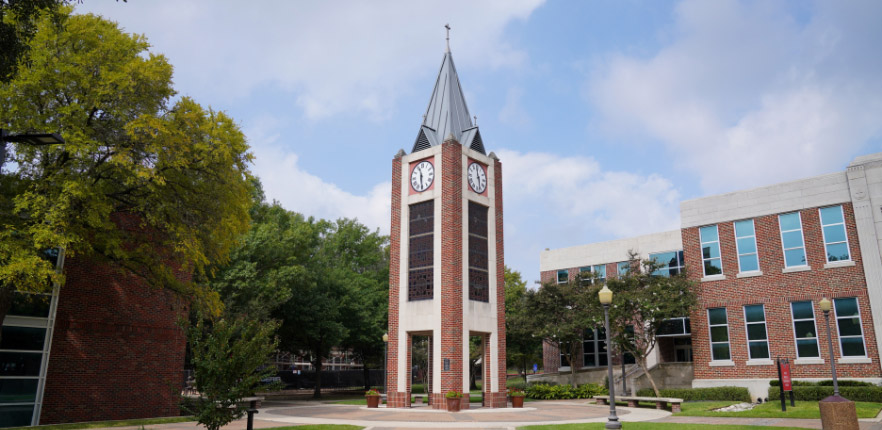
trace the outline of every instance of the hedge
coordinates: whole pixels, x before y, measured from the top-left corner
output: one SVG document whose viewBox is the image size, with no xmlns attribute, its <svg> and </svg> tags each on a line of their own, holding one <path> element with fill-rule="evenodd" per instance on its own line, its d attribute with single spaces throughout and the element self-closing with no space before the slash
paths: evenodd
<svg viewBox="0 0 882 430">
<path fill-rule="evenodd" d="M 703 401 L 710 400 L 751 402 L 751 398 L 748 389 L 743 387 L 721 386 L 722 387 L 698 388 L 668 389 L 663 389 L 659 390 L 661 397 L 666 397 L 681 398 L 685 401 Z M 643 397 L 655 397 L 654 391 L 650 388 L 637 390 L 637 395 Z"/>
<path fill-rule="evenodd" d="M 849 387 L 873 387 L 877 385 L 869 382 L 852 380 L 839 380 L 837 384 L 841 387 L 851 386 Z M 823 380 L 816 382 L 795 380 L 791 382 L 793 386 L 833 386 L 833 380 Z M 776 387 L 780 386 L 780 381 L 776 380 L 769 381 L 771 386 Z"/>
<path fill-rule="evenodd" d="M 578 399 L 591 398 L 597 395 L 603 395 L 608 394 L 607 390 L 599 384 L 584 384 L 574 388 L 570 385 L 532 384 L 525 389 L 527 397 L 534 399 L 547 399 L 551 400 L 558 399 Z"/>
<path fill-rule="evenodd" d="M 874 386 L 840 386 L 840 395 L 845 398 L 854 401 L 877 402 L 882 402 L 882 387 Z M 796 400 L 814 401 L 818 401 L 830 396 L 833 394 L 833 387 L 829 386 L 805 386 L 793 385 L 793 392 Z M 780 387 L 769 387 L 769 401 L 780 400 Z"/>
</svg>

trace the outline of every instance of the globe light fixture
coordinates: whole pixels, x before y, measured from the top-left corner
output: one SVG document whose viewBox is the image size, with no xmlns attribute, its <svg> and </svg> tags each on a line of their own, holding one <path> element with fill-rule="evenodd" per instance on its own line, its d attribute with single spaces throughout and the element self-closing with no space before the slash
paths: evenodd
<svg viewBox="0 0 882 430">
<path fill-rule="evenodd" d="M 602 289 L 598 293 L 599 299 L 601 303 L 606 306 L 610 305 L 612 303 L 613 293 L 605 284 Z"/>
<path fill-rule="evenodd" d="M 824 312 L 829 312 L 832 308 L 832 302 L 828 299 L 825 297 L 820 300 L 819 305 L 820 309 Z"/>
</svg>

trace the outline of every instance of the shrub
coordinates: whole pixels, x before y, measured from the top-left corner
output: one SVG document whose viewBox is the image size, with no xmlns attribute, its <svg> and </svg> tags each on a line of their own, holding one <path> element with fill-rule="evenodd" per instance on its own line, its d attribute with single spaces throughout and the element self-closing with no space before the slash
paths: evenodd
<svg viewBox="0 0 882 430">
<path fill-rule="evenodd" d="M 527 386 L 527 383 L 522 379 L 517 379 L 515 380 L 507 380 L 506 384 L 507 388 L 512 389 L 524 390 Z"/>
<path fill-rule="evenodd" d="M 838 383 L 840 387 L 874 387 L 878 385 L 869 382 L 852 380 L 851 380 L 839 380 Z M 792 386 L 828 386 L 833 387 L 833 380 L 824 380 L 816 382 L 808 381 L 802 381 L 794 380 L 792 382 Z M 776 387 L 780 386 L 780 381 L 776 380 L 769 381 L 772 387 Z"/>
<path fill-rule="evenodd" d="M 874 386 L 840 386 L 840 396 L 853 401 L 882 402 L 882 387 Z M 798 386 L 794 385 L 793 390 L 795 400 L 818 401 L 830 396 L 833 394 L 833 387 L 816 385 L 814 386 Z M 769 387 L 769 400 L 780 400 L 780 388 L 776 387 Z"/>
<path fill-rule="evenodd" d="M 510 391 L 509 394 L 511 397 L 523 397 L 527 394 L 524 391 L 516 389 L 514 389 Z"/>
<path fill-rule="evenodd" d="M 380 394 L 376 389 L 372 389 L 365 392 L 365 396 L 379 396 Z"/>
<path fill-rule="evenodd" d="M 448 391 L 445 395 L 445 397 L 449 399 L 454 398 L 460 398 L 464 397 L 463 393 L 459 391 L 455 390 L 450 390 L 452 391 Z"/>
<path fill-rule="evenodd" d="M 666 397 L 681 398 L 685 401 L 701 401 L 710 400 L 750 402 L 751 398 L 748 389 L 743 387 L 722 386 L 720 387 L 698 388 L 670 389 L 663 389 L 659 390 L 661 397 Z M 643 397 L 655 397 L 655 392 L 650 388 L 638 390 L 637 395 Z"/>
<path fill-rule="evenodd" d="M 569 385 L 532 384 L 526 389 L 526 395 L 531 398 L 536 399 L 566 399 L 591 398 L 596 395 L 603 395 L 608 391 L 598 384 L 583 384 L 574 389 Z"/>
</svg>

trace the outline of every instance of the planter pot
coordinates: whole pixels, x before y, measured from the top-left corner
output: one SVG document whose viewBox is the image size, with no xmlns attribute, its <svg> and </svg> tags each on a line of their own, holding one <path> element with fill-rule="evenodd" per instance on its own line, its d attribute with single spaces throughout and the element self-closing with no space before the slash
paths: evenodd
<svg viewBox="0 0 882 430">
<path fill-rule="evenodd" d="M 524 398 L 523 396 L 513 396 L 512 398 L 511 396 L 512 407 L 515 408 L 523 408 Z"/>
<path fill-rule="evenodd" d="M 460 410 L 460 403 L 461 399 L 459 398 L 447 398 L 446 400 L 447 410 L 450 412 L 459 412 Z"/>
<path fill-rule="evenodd" d="M 378 407 L 380 400 L 380 396 L 378 395 L 376 396 L 366 396 L 367 402 L 367 407 L 370 408 L 378 408 Z"/>
</svg>

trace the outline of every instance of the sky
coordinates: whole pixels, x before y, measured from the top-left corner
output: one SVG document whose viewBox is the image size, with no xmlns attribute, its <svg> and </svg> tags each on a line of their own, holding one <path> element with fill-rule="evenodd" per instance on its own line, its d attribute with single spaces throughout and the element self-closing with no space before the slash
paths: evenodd
<svg viewBox="0 0 882 430">
<path fill-rule="evenodd" d="M 251 170 L 261 178 L 268 199 L 280 202 L 286 209 L 321 218 L 355 218 L 372 229 L 389 234 L 392 160 L 399 149 L 412 150 L 445 50 L 445 24 L 451 25 L 450 45 L 470 113 L 476 117 L 487 152 L 494 151 L 503 163 L 505 262 L 531 283 L 539 278 L 540 251 L 680 228 L 680 201 L 844 170 L 853 157 L 882 150 L 882 1 L 692 1 L 552 1 L 532 0 L 364 1 L 88 0 L 76 5 L 76 13 L 95 13 L 117 22 L 126 32 L 146 35 L 153 53 L 164 54 L 173 66 L 177 93 L 231 115 L 244 130 L 256 159 Z"/>
</svg>

